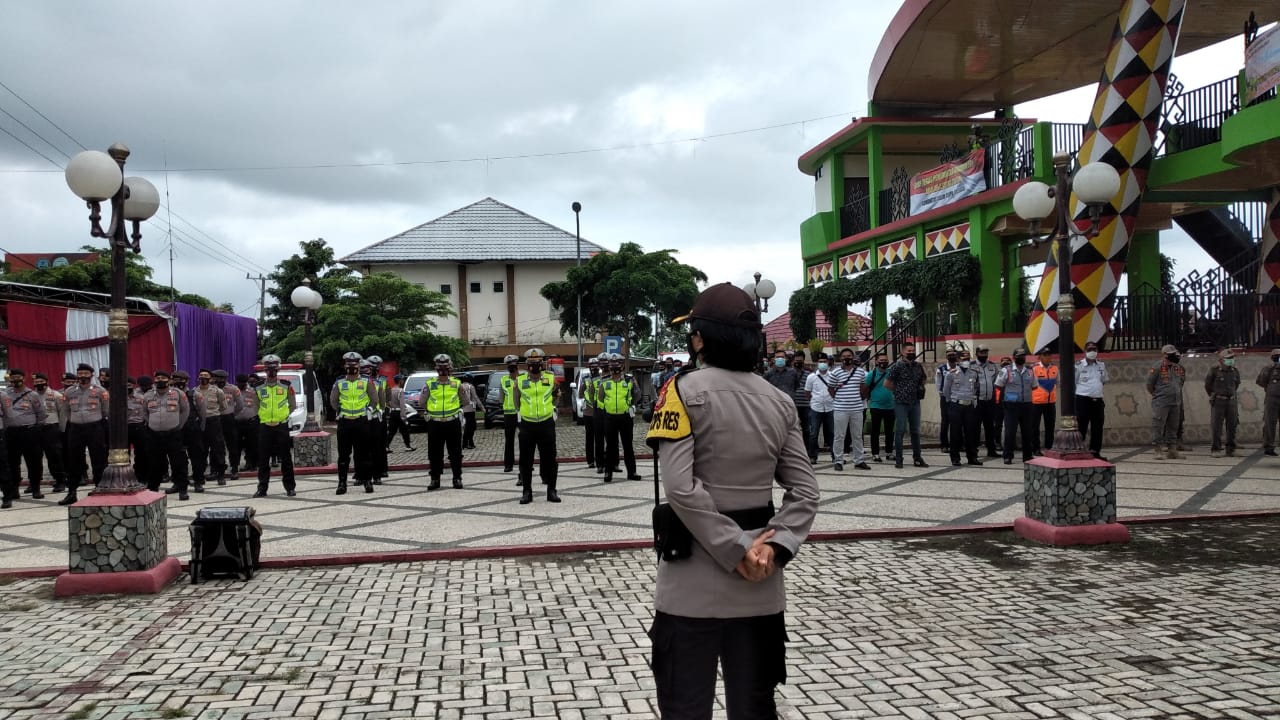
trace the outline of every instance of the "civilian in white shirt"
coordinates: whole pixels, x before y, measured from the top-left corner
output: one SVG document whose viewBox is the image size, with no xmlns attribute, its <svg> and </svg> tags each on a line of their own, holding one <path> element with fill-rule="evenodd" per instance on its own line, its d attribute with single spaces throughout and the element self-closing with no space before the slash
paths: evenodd
<svg viewBox="0 0 1280 720">
<path fill-rule="evenodd" d="M 843 470 L 845 437 L 850 437 L 854 464 L 857 469 L 870 470 L 862 441 L 865 411 L 865 402 L 861 395 L 866 372 L 855 364 L 853 349 L 845 348 L 840 352 L 841 366 L 830 373 L 830 392 L 834 401 L 835 435 L 832 448 L 835 471 Z"/>
<path fill-rule="evenodd" d="M 1085 344 L 1085 358 L 1076 363 L 1076 406 L 1077 424 L 1082 437 L 1095 458 L 1106 460 L 1101 454 L 1105 412 L 1105 402 L 1103 396 L 1103 385 L 1109 381 L 1108 373 L 1104 362 L 1097 359 L 1098 351 L 1097 343 L 1091 341 Z"/>
<path fill-rule="evenodd" d="M 829 371 L 829 356 L 825 353 L 818 353 L 816 371 L 808 375 L 804 389 L 808 393 L 810 417 L 806 442 L 807 450 L 811 464 L 816 464 L 818 459 L 818 435 L 821 428 L 827 438 L 832 438 L 834 415 L 834 400 L 830 391 L 832 375 Z"/>
</svg>

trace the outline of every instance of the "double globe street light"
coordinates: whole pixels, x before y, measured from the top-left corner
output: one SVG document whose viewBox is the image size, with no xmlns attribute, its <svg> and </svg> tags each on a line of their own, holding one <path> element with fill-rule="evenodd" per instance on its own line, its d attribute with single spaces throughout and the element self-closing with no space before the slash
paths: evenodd
<svg viewBox="0 0 1280 720">
<path fill-rule="evenodd" d="M 1058 336 L 1060 389 L 1058 421 L 1053 448 L 1045 454 L 1057 456 L 1090 456 L 1077 427 L 1075 411 L 1074 306 L 1071 265 L 1073 240 L 1079 239 L 1087 241 L 1097 236 L 1101 225 L 1101 214 L 1120 189 L 1121 179 L 1115 168 L 1104 162 L 1093 162 L 1079 168 L 1073 175 L 1069 169 L 1070 155 L 1058 154 L 1053 159 L 1056 181 L 1053 187 L 1038 181 L 1028 182 L 1018 189 L 1013 198 L 1014 212 L 1029 224 L 1033 244 L 1054 243 L 1057 255 L 1058 298 L 1056 311 L 1059 329 Z M 1080 233 L 1074 220 L 1069 217 L 1071 191 L 1087 208 L 1088 226 Z M 1051 214 L 1055 217 L 1053 229 L 1047 236 L 1040 236 L 1040 223 Z"/>
<path fill-rule="evenodd" d="M 130 151 L 123 144 L 115 143 L 105 152 L 93 150 L 81 152 L 70 159 L 65 170 L 65 179 L 71 190 L 85 201 L 90 210 L 91 237 L 109 239 L 111 255 L 111 304 L 108 323 L 110 372 L 118 384 L 109 395 L 109 446 L 108 467 L 92 494 L 131 494 L 143 490 L 129 462 L 127 414 L 127 398 L 124 380 L 128 373 L 128 319 L 126 309 L 126 281 L 125 248 L 140 254 L 140 223 L 152 217 L 159 207 L 159 196 L 155 186 L 141 177 L 123 177 L 123 170 Z M 101 202 L 110 201 L 111 217 L 106 231 L 101 227 Z M 126 236 L 125 222 L 131 223 L 132 233 Z"/>
<path fill-rule="evenodd" d="M 742 288 L 754 301 L 757 318 L 762 323 L 761 334 L 760 351 L 762 359 L 768 357 L 767 337 L 763 329 L 763 313 L 768 311 L 768 300 L 776 294 L 776 286 L 774 282 L 768 279 L 762 279 L 761 273 L 757 272 L 753 274 L 754 282 L 745 284 Z"/>
<path fill-rule="evenodd" d="M 304 355 L 304 392 L 307 398 L 307 417 L 302 433 L 319 433 L 321 429 L 316 419 L 314 403 L 311 399 L 318 384 L 314 376 L 314 361 L 312 328 L 315 322 L 317 312 L 324 303 L 321 294 L 310 288 L 310 279 L 304 279 L 302 284 L 293 290 L 290 297 L 292 304 L 304 312 L 305 339 L 306 347 Z"/>
</svg>

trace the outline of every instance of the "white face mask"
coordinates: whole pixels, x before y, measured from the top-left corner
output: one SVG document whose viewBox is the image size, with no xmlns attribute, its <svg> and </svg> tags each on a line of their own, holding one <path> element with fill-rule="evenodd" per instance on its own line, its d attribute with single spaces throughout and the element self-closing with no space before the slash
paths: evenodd
<svg viewBox="0 0 1280 720">
<path fill-rule="evenodd" d="M 818 364 L 818 369 L 820 372 L 824 372 L 828 370 L 828 364 L 824 362 L 822 362 Z"/>
<path fill-rule="evenodd" d="M 970 365 L 970 361 L 964 360 L 963 360 L 959 362 L 959 367 L 968 369 Z"/>
<path fill-rule="evenodd" d="M 1087 351 L 1084 356 L 1089 360 L 1096 360 L 1098 354 L 1097 351 Z"/>
</svg>

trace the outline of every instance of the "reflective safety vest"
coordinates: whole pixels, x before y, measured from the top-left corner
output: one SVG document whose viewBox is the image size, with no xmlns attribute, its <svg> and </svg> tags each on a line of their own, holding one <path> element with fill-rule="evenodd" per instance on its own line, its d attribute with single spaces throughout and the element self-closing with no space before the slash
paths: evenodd
<svg viewBox="0 0 1280 720">
<path fill-rule="evenodd" d="M 461 380 L 451 377 L 442 383 L 438 378 L 430 380 L 426 389 L 427 398 L 424 404 L 428 413 L 431 417 L 446 418 L 459 414 L 461 406 L 460 390 Z"/>
<path fill-rule="evenodd" d="M 1032 390 L 1031 401 L 1035 404 L 1051 404 L 1056 402 L 1057 394 L 1058 372 L 1058 366 L 1046 366 L 1038 364 L 1032 368 L 1036 384 Z"/>
<path fill-rule="evenodd" d="M 593 384 L 594 405 L 599 409 L 607 411 L 605 406 L 604 383 L 608 376 L 604 375 L 592 380 Z"/>
<path fill-rule="evenodd" d="M 501 378 L 500 383 L 503 393 L 503 408 L 504 414 L 516 414 L 517 410 L 515 403 L 514 390 L 516 381 L 524 375 L 519 375 L 514 379 L 508 374 Z"/>
<path fill-rule="evenodd" d="M 633 383 L 625 378 L 616 381 L 611 377 L 603 379 L 596 393 L 603 399 L 601 406 L 608 414 L 618 415 L 627 413 L 632 403 L 632 391 Z"/>
<path fill-rule="evenodd" d="M 287 421 L 290 415 L 289 400 L 290 388 L 282 384 L 262 384 L 256 390 L 256 395 L 258 399 L 258 418 L 261 423 L 281 423 Z M 193 408 L 191 415 L 197 414 Z"/>
<path fill-rule="evenodd" d="M 538 381 L 531 380 L 527 374 L 520 376 L 520 418 L 525 421 L 536 422 L 547 420 L 553 417 L 555 413 L 553 394 L 555 387 L 554 375 L 544 372 Z"/>
<path fill-rule="evenodd" d="M 377 409 L 382 410 L 388 409 L 385 407 L 387 400 L 387 389 L 388 381 L 385 376 L 377 375 L 375 381 L 375 385 L 377 389 L 377 393 L 378 399 L 376 405 Z"/>
<path fill-rule="evenodd" d="M 368 392 L 369 380 L 362 378 L 354 381 L 344 379 L 338 381 L 340 413 L 343 418 L 350 419 L 365 417 L 371 402 Z"/>
</svg>

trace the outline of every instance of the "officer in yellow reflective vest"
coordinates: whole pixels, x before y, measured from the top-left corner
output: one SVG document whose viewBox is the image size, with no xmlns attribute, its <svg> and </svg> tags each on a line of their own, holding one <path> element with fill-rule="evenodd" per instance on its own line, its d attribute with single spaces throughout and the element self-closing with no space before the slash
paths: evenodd
<svg viewBox="0 0 1280 720">
<path fill-rule="evenodd" d="M 296 495 L 293 460 L 291 454 L 292 444 L 288 420 L 292 411 L 296 409 L 296 399 L 293 387 L 279 382 L 278 373 L 281 360 L 277 355 L 269 354 L 262 359 L 267 380 L 254 389 L 258 402 L 257 489 L 253 497 L 265 497 L 267 493 L 272 455 L 279 457 L 282 483 L 289 497 Z"/>
<path fill-rule="evenodd" d="M 596 469 L 597 465 L 604 466 L 604 457 L 598 457 L 595 450 L 596 446 L 595 420 L 594 416 L 596 411 L 594 385 L 600 374 L 600 364 L 598 358 L 592 357 L 588 361 L 589 374 L 582 376 L 579 386 L 576 390 L 577 396 L 583 400 L 582 420 L 585 430 L 585 452 L 587 467 Z"/>
<path fill-rule="evenodd" d="M 531 484 L 534 450 L 538 452 L 541 481 L 547 486 L 547 501 L 557 503 L 561 501 L 556 489 L 558 469 L 555 426 L 556 418 L 556 405 L 559 389 L 552 372 L 544 372 L 545 356 L 540 348 L 531 348 L 526 354 L 527 373 L 521 376 L 515 386 L 515 397 L 520 419 L 519 437 L 520 449 L 519 459 L 521 484 L 523 489 L 521 504 L 532 503 L 532 489 Z"/>
<path fill-rule="evenodd" d="M 434 357 L 437 377 L 428 381 L 422 392 L 422 403 L 427 424 L 429 473 L 430 477 L 429 491 L 439 489 L 443 466 L 444 452 L 447 447 L 453 487 L 462 489 L 461 416 L 461 381 L 451 375 L 451 358 L 443 353 Z"/>
<path fill-rule="evenodd" d="M 511 472 L 515 463 L 515 453 L 516 433 L 518 426 L 518 411 L 515 395 L 515 385 L 519 380 L 521 376 L 519 372 L 519 357 L 513 354 L 509 354 L 503 359 L 509 373 L 500 379 L 500 398 L 503 411 L 504 449 L 503 462 L 504 472 Z M 518 478 L 517 482 L 518 486 L 521 482 Z"/>
<path fill-rule="evenodd" d="M 601 474 L 618 471 L 615 465 L 606 465 L 606 434 L 605 421 L 607 414 L 604 408 L 603 397 L 601 386 L 606 376 L 603 371 L 592 375 L 587 398 L 594 409 L 592 420 L 594 431 L 594 456 L 596 460 L 596 473 Z M 596 359 L 598 365 L 607 365 L 611 353 L 601 352 Z"/>
<path fill-rule="evenodd" d="M 343 355 L 345 376 L 336 381 L 330 392 L 330 405 L 337 409 L 338 474 L 339 480 L 336 495 L 346 494 L 348 474 L 354 452 L 355 481 L 363 485 L 366 493 L 373 493 L 372 475 L 373 471 L 368 417 L 377 404 L 377 388 L 371 379 L 360 377 L 361 356 L 353 351 Z M 383 448 L 380 437 L 376 444 Z"/>
<path fill-rule="evenodd" d="M 609 375 L 598 385 L 598 394 L 602 399 L 605 413 L 606 463 L 605 482 L 611 482 L 619 459 L 619 445 L 621 442 L 628 480 L 641 480 L 641 476 L 637 473 L 633 445 L 633 425 L 632 408 L 634 404 L 634 380 L 623 375 L 623 357 L 616 352 L 609 355 Z"/>
<path fill-rule="evenodd" d="M 387 444 L 381 440 L 386 437 L 387 422 L 389 414 L 389 390 L 387 378 L 380 373 L 380 366 L 383 361 L 379 355 L 372 355 L 367 358 L 370 368 L 370 377 L 375 386 L 377 401 L 371 417 L 369 429 L 370 441 L 369 449 L 371 460 L 373 484 L 380 485 L 388 472 L 388 461 Z"/>
</svg>

